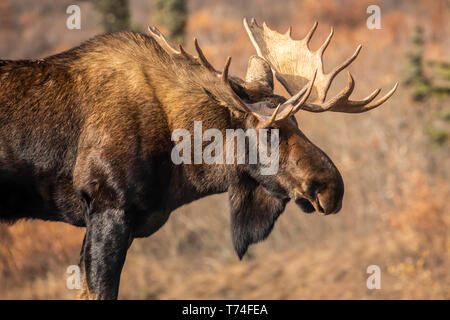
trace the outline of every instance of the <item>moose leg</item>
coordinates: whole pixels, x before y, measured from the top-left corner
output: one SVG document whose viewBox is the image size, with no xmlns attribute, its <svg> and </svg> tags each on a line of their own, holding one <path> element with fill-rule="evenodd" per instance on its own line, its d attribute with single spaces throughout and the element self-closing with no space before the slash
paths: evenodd
<svg viewBox="0 0 450 320">
<path fill-rule="evenodd" d="M 84 274 L 84 279 L 82 297 L 89 299 L 117 299 L 121 271 L 125 260 L 127 250 L 131 240 L 131 223 L 123 210 L 117 209 L 109 209 L 98 213 L 92 213 L 89 218 L 81 255 L 81 268 Z"/>
</svg>

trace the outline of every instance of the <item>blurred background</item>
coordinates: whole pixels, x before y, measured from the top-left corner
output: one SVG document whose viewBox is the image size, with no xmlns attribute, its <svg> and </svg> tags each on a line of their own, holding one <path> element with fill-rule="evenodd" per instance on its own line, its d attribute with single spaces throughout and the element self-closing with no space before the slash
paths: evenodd
<svg viewBox="0 0 450 320">
<path fill-rule="evenodd" d="M 325 55 L 325 72 L 352 54 L 360 42 L 364 48 L 350 69 L 357 83 L 353 98 L 362 98 L 379 86 L 388 91 L 396 81 L 400 81 L 399 89 L 385 105 L 371 112 L 358 115 L 332 113 L 314 114 L 300 111 L 297 116 L 301 129 L 308 137 L 328 154 L 342 173 L 346 188 L 342 212 L 333 216 L 305 215 L 291 202 L 266 241 L 252 246 L 243 261 L 238 261 L 230 240 L 227 194 L 208 197 L 176 210 L 163 228 L 149 238 L 135 240 L 129 252 L 122 276 L 119 299 L 195 299 L 199 298 L 252 299 L 450 299 L 450 100 L 450 6 L 447 0 L 426 1 L 394 0 L 385 1 L 315 0 L 152 0 L 85 1 L 65 0 L 0 0 L 0 59 L 20 59 L 39 58 L 68 49 L 95 35 L 108 31 L 127 29 L 145 32 L 147 25 L 157 25 L 176 42 L 185 42 L 188 51 L 193 52 L 193 38 L 197 37 L 208 58 L 220 70 L 227 55 L 233 56 L 232 74 L 244 77 L 248 59 L 255 52 L 242 25 L 243 17 L 254 18 L 283 33 L 292 24 L 294 39 L 301 39 L 316 21 L 320 22 L 312 42 L 312 49 L 318 48 L 328 34 L 331 26 L 335 27 L 335 35 Z M 0 299 L 75 299 L 78 291 L 66 289 L 67 267 L 78 262 L 84 230 L 61 223 L 22 221 L 12 225 L 0 225 Z M 75 3 L 81 7 L 81 30 L 66 29 L 67 7 Z M 381 290 L 369 290 L 366 286 L 368 265 L 378 265 L 381 270 Z M 370 30 L 366 25 L 368 5 L 379 5 L 381 12 L 381 29 Z M 346 84 L 345 71 L 332 86 L 330 96 Z M 277 93 L 287 94 L 278 84 Z"/>
</svg>

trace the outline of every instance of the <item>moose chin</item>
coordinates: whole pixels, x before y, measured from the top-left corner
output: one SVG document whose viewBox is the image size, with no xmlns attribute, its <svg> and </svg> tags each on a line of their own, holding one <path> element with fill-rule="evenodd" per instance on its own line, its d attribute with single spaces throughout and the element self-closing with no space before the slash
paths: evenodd
<svg viewBox="0 0 450 320">
<path fill-rule="evenodd" d="M 229 197 L 232 241 L 238 256 L 242 258 L 250 245 L 266 238 L 289 200 L 293 200 L 304 212 L 317 212 L 324 215 L 337 213 L 342 205 L 344 186 L 340 173 L 329 157 L 306 137 L 294 117 L 299 111 L 359 113 L 378 107 L 395 92 L 397 85 L 382 98 L 374 100 L 380 91 L 376 90 L 366 98 L 358 101 L 349 99 L 355 84 L 352 76 L 348 74 L 348 86 L 330 99 L 326 98 L 328 89 L 336 75 L 354 61 L 361 50 L 360 45 L 353 55 L 329 73 L 324 73 L 322 56 L 332 37 L 333 30 L 318 51 L 310 51 L 308 44 L 318 24 L 301 40 L 293 40 L 289 32 L 282 34 L 244 19 L 244 25 L 258 55 L 250 57 L 245 79 L 229 76 L 230 56 L 221 72 L 211 65 L 195 39 L 196 56 L 190 54 L 181 46 L 175 48 L 156 28 L 150 27 L 148 35 L 132 32 L 121 32 L 98 36 L 68 51 L 39 60 L 0 61 L 0 220 L 10 222 L 25 218 L 59 221 L 86 228 L 80 259 L 83 281 L 82 298 L 101 299 L 115 299 L 118 295 L 120 276 L 127 252 L 134 238 L 149 236 L 165 224 L 171 212 L 181 206 L 208 195 L 227 192 Z M 192 135 L 195 121 L 201 121 L 204 129 L 214 129 L 224 134 L 226 130 L 273 129 L 278 133 L 279 163 L 275 174 L 263 175 L 261 163 L 173 163 L 170 152 L 177 143 L 170 138 L 175 129 L 184 128 Z M 291 96 L 287 98 L 274 93 L 274 75 Z"/>
</svg>

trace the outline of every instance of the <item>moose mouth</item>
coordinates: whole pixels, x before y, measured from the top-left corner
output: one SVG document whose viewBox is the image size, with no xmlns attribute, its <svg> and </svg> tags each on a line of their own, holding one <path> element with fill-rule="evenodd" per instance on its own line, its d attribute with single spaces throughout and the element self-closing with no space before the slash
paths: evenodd
<svg viewBox="0 0 450 320">
<path fill-rule="evenodd" d="M 320 213 L 324 213 L 325 211 L 320 204 L 320 202 L 318 201 L 316 201 L 316 205 L 315 207 L 311 201 L 307 199 L 302 197 L 299 197 L 295 199 L 295 203 L 302 209 L 302 211 L 308 214 L 313 213 L 311 212 L 317 211 Z"/>
</svg>

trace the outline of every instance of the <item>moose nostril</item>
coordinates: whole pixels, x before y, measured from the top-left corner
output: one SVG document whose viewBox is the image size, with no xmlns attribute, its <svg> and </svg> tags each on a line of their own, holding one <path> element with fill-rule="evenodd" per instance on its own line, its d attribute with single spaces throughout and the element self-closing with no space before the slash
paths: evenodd
<svg viewBox="0 0 450 320">
<path fill-rule="evenodd" d="M 319 193 L 325 189 L 325 185 L 322 184 L 318 182 L 315 181 L 311 183 L 309 187 L 309 193 L 312 197 L 317 198 Z"/>
<path fill-rule="evenodd" d="M 317 198 L 317 205 L 319 212 L 324 213 L 325 213 L 325 211 L 321 204 L 320 200 L 321 199 Z"/>
</svg>

